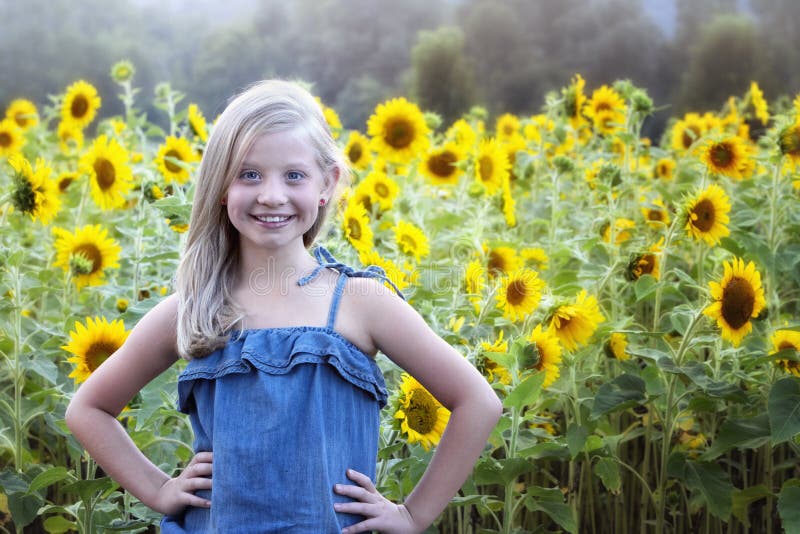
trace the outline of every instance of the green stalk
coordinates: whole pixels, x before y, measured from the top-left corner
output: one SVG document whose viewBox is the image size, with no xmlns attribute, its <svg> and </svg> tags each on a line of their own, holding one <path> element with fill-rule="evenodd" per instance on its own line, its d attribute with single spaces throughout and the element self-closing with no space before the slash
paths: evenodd
<svg viewBox="0 0 800 534">
<path fill-rule="evenodd" d="M 551 216 L 549 232 L 549 237 L 550 251 L 552 251 L 555 244 L 556 228 L 558 193 L 558 181 L 559 175 L 557 171 L 553 171 L 552 176 L 552 188 L 551 211 Z"/>
<path fill-rule="evenodd" d="M 21 409 L 22 399 L 22 392 L 24 388 L 24 381 L 25 377 L 21 362 L 22 354 L 21 348 L 22 338 L 21 318 L 22 306 L 22 302 L 21 297 L 22 293 L 21 274 L 17 266 L 12 266 L 11 271 L 14 282 L 14 335 L 15 335 L 13 356 L 14 366 L 13 374 L 14 390 L 14 464 L 16 469 L 21 472 L 23 469 L 22 448 L 23 434 Z"/>
<path fill-rule="evenodd" d="M 515 512 L 514 494 L 514 480 L 506 483 L 504 500 L 503 533 L 508 534 L 512 533 L 514 510 Z M 519 414 L 517 408 L 512 406 L 511 409 L 511 417 L 512 421 L 510 442 L 508 447 L 507 458 L 514 458 L 516 453 L 516 445 L 519 420 Z"/>
<path fill-rule="evenodd" d="M 659 264 L 662 278 L 665 278 L 667 274 L 666 266 L 668 257 L 669 249 L 678 221 L 680 217 L 675 217 L 669 227 L 665 237 L 665 241 L 659 256 Z M 657 332 L 660 322 L 661 296 L 664 284 L 663 279 L 657 283 L 655 297 L 652 332 Z"/>
</svg>

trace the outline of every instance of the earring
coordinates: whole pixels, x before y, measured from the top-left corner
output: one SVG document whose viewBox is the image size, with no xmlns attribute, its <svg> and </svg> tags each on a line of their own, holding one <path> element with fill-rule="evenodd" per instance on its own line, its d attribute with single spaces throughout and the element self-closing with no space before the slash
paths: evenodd
<svg viewBox="0 0 800 534">
<path fill-rule="evenodd" d="M 320 199 L 319 204 L 320 207 L 324 206 L 326 204 L 326 200 L 323 198 L 324 199 Z"/>
<path fill-rule="evenodd" d="M 224 198 L 220 200 L 220 205 L 224 206 L 227 205 L 227 199 Z"/>
</svg>

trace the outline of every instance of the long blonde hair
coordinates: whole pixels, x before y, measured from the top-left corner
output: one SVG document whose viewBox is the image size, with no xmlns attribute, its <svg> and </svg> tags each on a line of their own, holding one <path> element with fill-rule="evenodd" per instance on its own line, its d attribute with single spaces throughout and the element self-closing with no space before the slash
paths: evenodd
<svg viewBox="0 0 800 534">
<path fill-rule="evenodd" d="M 342 151 L 333 139 L 320 106 L 308 91 L 298 84 L 281 80 L 267 80 L 252 85 L 232 100 L 220 116 L 209 139 L 199 168 L 186 245 L 176 275 L 176 288 L 178 297 L 177 346 L 180 356 L 186 359 L 204 356 L 225 345 L 230 331 L 243 319 L 243 312 L 233 304 L 231 297 L 239 258 L 239 235 L 229 220 L 226 209 L 221 202 L 255 139 L 264 134 L 290 130 L 299 127 L 307 132 L 316 153 L 318 163 L 327 180 L 338 171 L 340 187 L 348 182 L 349 172 Z M 303 236 L 304 245 L 308 248 L 321 230 L 332 202 L 319 208 L 317 220 Z"/>
</svg>

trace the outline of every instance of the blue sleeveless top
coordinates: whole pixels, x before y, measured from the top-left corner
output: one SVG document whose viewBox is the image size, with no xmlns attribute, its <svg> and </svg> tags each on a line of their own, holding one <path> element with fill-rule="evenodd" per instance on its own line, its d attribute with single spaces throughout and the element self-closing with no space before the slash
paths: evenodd
<svg viewBox="0 0 800 534">
<path fill-rule="evenodd" d="M 375 361 L 334 329 L 338 306 L 347 277 L 374 277 L 387 282 L 400 294 L 380 267 L 372 266 L 361 272 L 336 261 L 326 249 L 319 247 L 313 252 L 320 266 L 297 283 L 305 286 L 327 267 L 339 273 L 326 325 L 254 329 L 233 332 L 225 346 L 205 357 L 191 360 L 178 378 L 178 409 L 189 415 L 195 438 L 194 451 L 213 451 L 213 491 L 197 491 L 198 496 L 211 499 L 211 509 L 188 507 L 179 516 L 165 516 L 161 523 L 162 533 L 340 533 L 343 527 L 363 521 L 363 516 L 335 512 L 332 504 L 351 500 L 333 492 L 334 484 L 353 484 L 345 474 L 350 467 L 375 479 L 381 407 L 386 404 L 387 394 L 382 374 Z"/>
</svg>

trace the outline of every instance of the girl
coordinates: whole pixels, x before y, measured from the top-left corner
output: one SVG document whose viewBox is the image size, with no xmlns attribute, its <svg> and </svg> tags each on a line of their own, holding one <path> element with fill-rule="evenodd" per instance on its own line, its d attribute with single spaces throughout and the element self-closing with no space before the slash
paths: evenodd
<svg viewBox="0 0 800 534">
<path fill-rule="evenodd" d="M 177 291 L 144 315 L 121 348 L 91 375 L 72 399 L 65 418 L 70 429 L 108 475 L 152 509 L 165 514 L 161 532 L 398 532 L 422 532 L 437 518 L 468 476 L 501 412 L 501 404 L 486 380 L 457 352 L 436 335 L 402 298 L 385 288 L 382 270 L 372 267 L 360 272 L 335 261 L 325 249 L 308 250 L 324 221 L 338 183 L 347 179 L 348 170 L 313 97 L 298 85 L 282 81 L 264 81 L 253 86 L 232 101 L 217 121 L 199 168 L 188 239 L 176 277 Z M 373 358 L 379 350 L 416 378 L 452 412 L 450 421 L 424 476 L 403 504 L 393 504 L 376 491 L 374 484 L 380 411 L 388 398 L 382 376 Z M 115 417 L 143 386 L 174 363 L 179 355 L 190 360 L 178 381 L 179 408 L 191 417 L 196 455 L 176 478 L 161 471 L 138 450 Z"/>
</svg>

